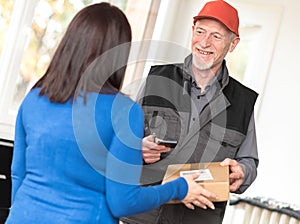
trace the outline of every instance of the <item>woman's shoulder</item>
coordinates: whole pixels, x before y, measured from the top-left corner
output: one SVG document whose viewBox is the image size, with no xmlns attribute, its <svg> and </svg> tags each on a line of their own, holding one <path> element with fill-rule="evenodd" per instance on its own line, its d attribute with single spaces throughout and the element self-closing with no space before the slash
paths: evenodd
<svg viewBox="0 0 300 224">
<path fill-rule="evenodd" d="M 39 95 L 40 88 L 35 88 L 33 89 L 32 89 L 27 93 L 22 102 L 22 104 L 34 104 L 35 100 L 36 99 L 40 96 Z"/>
<path fill-rule="evenodd" d="M 130 113 L 138 114 L 142 112 L 142 110 L 139 104 L 126 95 L 121 93 L 116 93 L 118 94 L 100 94 L 96 95 L 96 94 L 90 98 L 88 98 L 88 102 L 94 101 L 93 100 L 93 98 L 97 101 L 97 108 L 100 109 L 106 108 L 110 110 L 115 114 L 113 115 L 119 114 L 126 113 L 126 111 L 130 111 Z"/>
<path fill-rule="evenodd" d="M 129 110 L 129 108 L 132 112 L 134 111 L 138 112 L 142 110 L 139 104 L 129 97 L 129 96 L 119 93 L 114 97 L 112 106 L 113 110 L 114 108 L 119 110 L 121 111 L 125 110 Z"/>
</svg>

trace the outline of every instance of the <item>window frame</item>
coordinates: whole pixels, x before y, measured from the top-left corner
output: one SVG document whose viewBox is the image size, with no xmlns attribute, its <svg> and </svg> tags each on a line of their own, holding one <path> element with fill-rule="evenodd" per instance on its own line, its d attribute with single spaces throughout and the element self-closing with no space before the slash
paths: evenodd
<svg viewBox="0 0 300 224">
<path fill-rule="evenodd" d="M 30 40 L 31 29 L 36 7 L 40 0 L 15 0 L 13 11 L 2 53 L 0 59 L 0 87 L 1 91 L 0 98 L 0 138 L 10 140 L 14 140 L 15 123 L 17 114 L 17 110 L 12 109 L 11 107 L 13 100 L 20 68 L 25 50 Z M 125 10 L 124 12 L 130 21 L 134 33 L 138 33 L 134 40 L 138 40 L 151 37 L 154 27 L 156 16 L 161 0 L 127 0 L 127 7 L 131 10 Z M 134 65 L 132 72 L 126 76 L 126 80 L 130 83 L 138 73 L 140 73 L 141 68 Z M 148 14 L 143 18 L 136 20 L 136 16 L 130 14 L 130 13 L 141 14 L 140 9 L 144 10 L 148 10 Z M 103 1 L 105 2 L 110 2 L 115 5 L 115 0 Z M 139 8 L 135 7 L 139 5 Z"/>
<path fill-rule="evenodd" d="M 6 42 L 3 49 L 0 60 L 0 87 L 1 91 L 0 100 L 0 137 L 5 139 L 12 140 L 14 136 L 14 129 L 15 119 L 18 112 L 14 110 L 10 110 L 10 106 L 12 102 L 14 93 L 22 58 L 25 48 L 30 36 L 31 25 L 34 14 L 35 8 L 38 2 L 37 0 L 15 0 L 14 6 L 10 23 L 6 38 Z"/>
</svg>

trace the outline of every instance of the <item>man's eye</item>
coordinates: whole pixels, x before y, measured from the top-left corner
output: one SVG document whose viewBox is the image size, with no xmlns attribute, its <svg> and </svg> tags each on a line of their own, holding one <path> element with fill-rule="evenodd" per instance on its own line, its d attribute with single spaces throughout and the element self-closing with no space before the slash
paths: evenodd
<svg viewBox="0 0 300 224">
<path fill-rule="evenodd" d="M 213 35 L 214 38 L 218 40 L 221 40 L 223 38 L 219 35 Z"/>
</svg>

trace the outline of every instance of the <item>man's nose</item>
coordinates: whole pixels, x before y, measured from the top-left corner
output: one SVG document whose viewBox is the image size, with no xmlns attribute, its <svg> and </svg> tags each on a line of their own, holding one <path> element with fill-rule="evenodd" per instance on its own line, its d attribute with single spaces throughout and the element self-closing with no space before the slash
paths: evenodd
<svg viewBox="0 0 300 224">
<path fill-rule="evenodd" d="M 205 35 L 201 38 L 200 43 L 202 47 L 206 47 L 210 46 L 211 42 L 211 36 L 209 35 Z"/>
</svg>

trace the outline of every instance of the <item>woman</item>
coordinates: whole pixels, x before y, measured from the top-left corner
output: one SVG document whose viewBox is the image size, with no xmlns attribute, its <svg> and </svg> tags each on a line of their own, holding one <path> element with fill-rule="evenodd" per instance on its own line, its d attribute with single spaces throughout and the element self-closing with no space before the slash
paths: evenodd
<svg viewBox="0 0 300 224">
<path fill-rule="evenodd" d="M 200 187 L 192 180 L 197 177 L 193 176 L 181 178 L 167 184 L 153 187 L 142 187 L 138 185 L 142 162 L 141 147 L 141 139 L 143 135 L 143 116 L 141 108 L 127 97 L 119 92 L 122 84 L 130 47 L 131 35 L 131 28 L 124 14 L 117 8 L 106 3 L 101 3 L 86 7 L 77 14 L 71 22 L 45 74 L 36 84 L 25 98 L 21 105 L 17 116 L 14 149 L 12 167 L 12 204 L 9 216 L 6 223 L 45 223 L 118 223 L 118 218 L 150 210 L 173 199 L 182 200 L 188 207 L 193 208 L 192 202 L 198 199 Z"/>
</svg>

